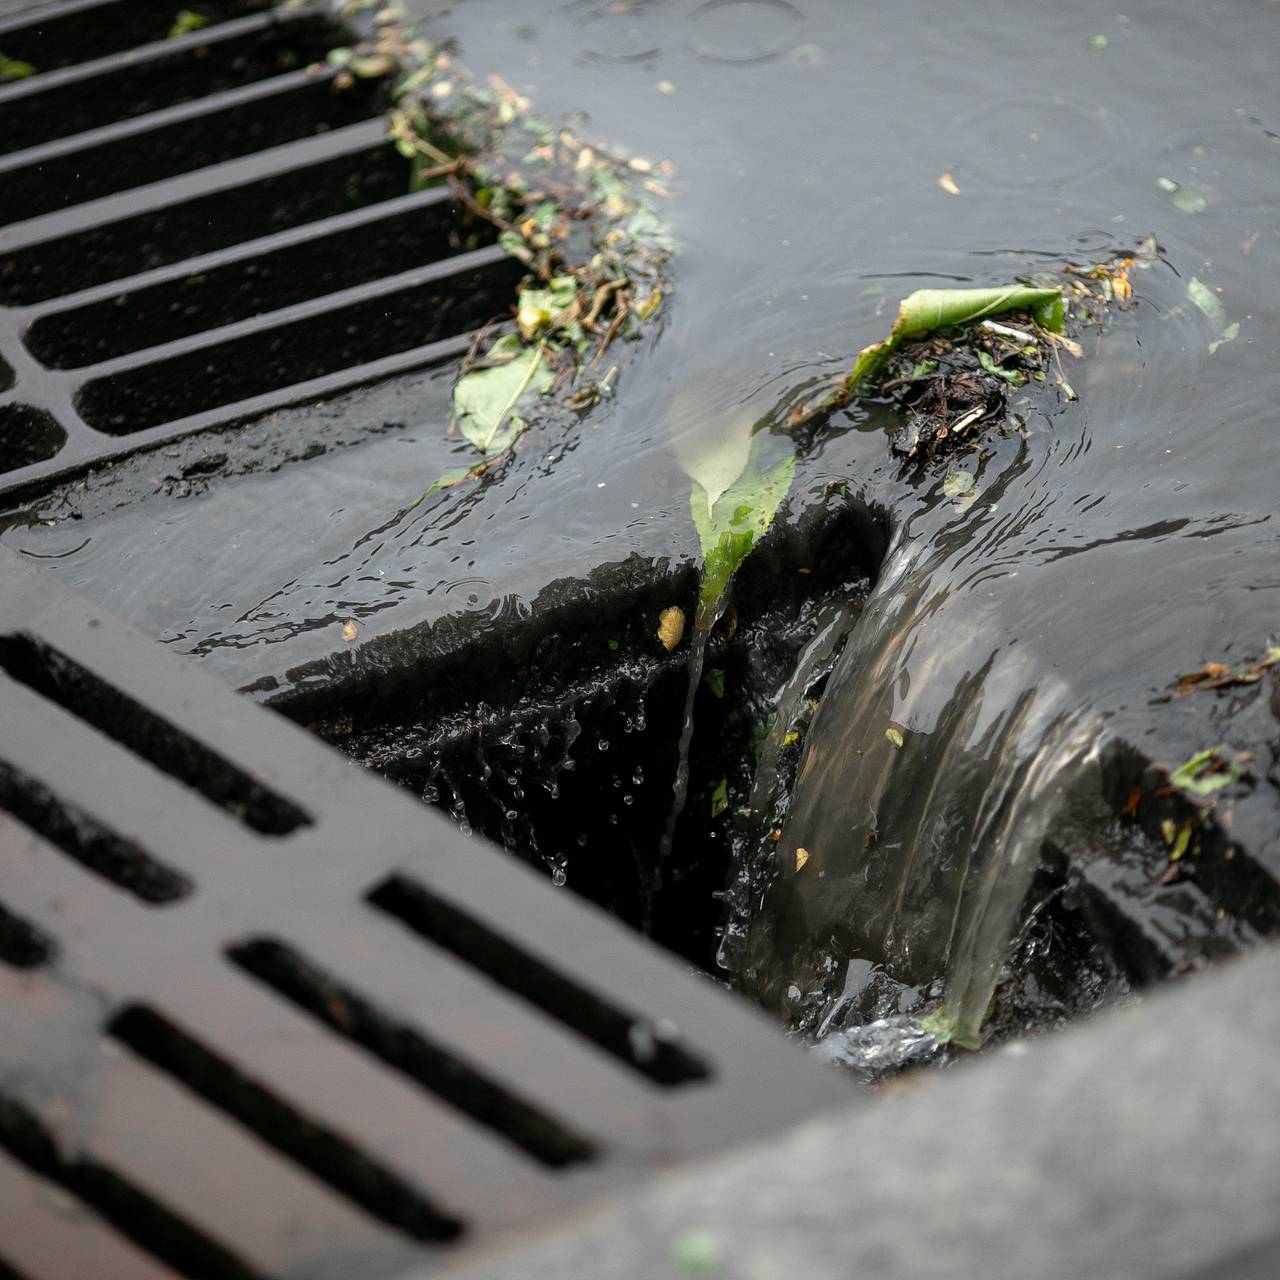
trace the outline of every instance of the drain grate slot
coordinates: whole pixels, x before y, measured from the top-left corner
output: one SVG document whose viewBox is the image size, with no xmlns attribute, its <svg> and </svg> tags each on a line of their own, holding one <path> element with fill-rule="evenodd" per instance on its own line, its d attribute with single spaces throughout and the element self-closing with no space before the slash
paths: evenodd
<svg viewBox="0 0 1280 1280">
<path fill-rule="evenodd" d="M 140 758 L 191 789 L 262 835 L 285 835 L 311 823 L 310 817 L 300 808 L 217 753 L 65 655 L 24 633 L 0 636 L 0 667 L 14 680 L 88 724 Z"/>
<path fill-rule="evenodd" d="M 6 812 L 73 860 L 146 903 L 156 907 L 177 901 L 191 894 L 193 885 L 187 878 L 157 860 L 136 843 L 108 829 L 84 810 L 61 798 L 39 782 L 0 759 L 0 811 Z"/>
<path fill-rule="evenodd" d="M 0 902 L 0 960 L 15 968 L 24 969 L 36 968 L 50 961 L 55 953 L 55 944 L 40 930 L 22 918 L 10 912 Z"/>
<path fill-rule="evenodd" d="M 201 31 L 197 38 L 168 41 L 134 53 L 128 60 L 105 59 L 57 76 L 36 77 L 10 88 L 0 99 L 5 126 L 0 152 L 6 153 L 32 147 L 226 91 L 322 60 L 338 38 L 334 27 L 313 12 L 293 16 L 260 16 Z"/>
<path fill-rule="evenodd" d="M 25 1107 L 0 1092 L 0 1146 L 27 1168 L 66 1190 L 102 1216 L 128 1238 L 187 1277 L 203 1280 L 263 1280 L 260 1276 L 229 1252 L 111 1169 L 84 1155 L 75 1155 Z"/>
<path fill-rule="evenodd" d="M 409 163 L 382 140 L 383 125 L 376 121 L 289 148 L 269 158 L 268 175 L 229 181 L 208 191 L 188 192 L 140 212 L 114 218 L 104 216 L 69 234 L 54 236 L 0 255 L 0 303 L 10 306 L 30 305 L 253 239 L 402 196 L 409 186 Z"/>
<path fill-rule="evenodd" d="M 662 1025 L 628 1015 L 463 911 L 403 876 L 393 876 L 370 891 L 366 900 L 424 938 L 440 946 L 654 1082 L 669 1087 L 709 1078 L 708 1067 L 680 1044 L 664 1036 Z"/>
<path fill-rule="evenodd" d="M 493 240 L 487 228 L 465 245 L 457 244 L 458 221 L 444 189 L 401 198 L 390 209 L 375 208 L 341 218 L 338 228 L 315 227 L 305 236 L 290 235 L 282 247 L 250 245 L 227 262 L 206 267 L 196 264 L 171 278 L 38 318 L 24 337 L 28 349 L 47 367 L 72 368 L 110 359 L 402 272 Z"/>
<path fill-rule="evenodd" d="M 92 380 L 81 391 L 76 405 L 89 426 L 108 434 L 123 435 L 173 421 L 465 333 L 490 319 L 520 268 L 496 246 L 416 273 L 419 280 L 406 287 L 393 280 L 363 287 L 355 298 L 334 294 L 314 305 L 317 313 L 284 324 L 275 316 L 247 323 L 244 336 L 213 343 L 196 350 Z"/>
<path fill-rule="evenodd" d="M 24 405 L 0 405 L 0 474 L 55 457 L 66 442 L 66 433 L 50 414 L 42 410 Z"/>
<path fill-rule="evenodd" d="M 228 957 L 238 966 L 323 1023 L 544 1164 L 557 1169 L 592 1158 L 594 1144 L 512 1094 L 416 1030 L 384 1014 L 368 1000 L 278 940 L 258 939 L 229 948 Z"/>
<path fill-rule="evenodd" d="M 0 164 L 0 175 L 6 194 L 0 222 L 13 223 L 276 146 L 327 129 L 367 119 L 381 110 L 383 90 L 376 81 L 357 81 L 342 91 L 334 87 L 337 73 L 328 67 L 320 73 L 292 72 L 257 85 L 16 154 Z"/>
<path fill-rule="evenodd" d="M 377 1218 L 422 1241 L 441 1242 L 456 1239 L 463 1226 L 393 1172 L 370 1158 L 341 1136 L 298 1111 L 150 1008 L 134 1004 L 118 1014 L 107 1027 L 112 1037 L 256 1134 L 259 1138 Z"/>
<path fill-rule="evenodd" d="M 63 7 L 59 12 L 32 20 L 25 15 L 0 22 L 0 47 L 8 57 L 28 62 L 42 73 L 164 39 L 173 31 L 176 15 L 183 6 L 171 0 L 109 0 L 105 3 L 82 3 Z M 222 22 L 266 9 L 271 0 L 196 0 L 190 7 L 206 19 L 206 34 Z"/>
</svg>

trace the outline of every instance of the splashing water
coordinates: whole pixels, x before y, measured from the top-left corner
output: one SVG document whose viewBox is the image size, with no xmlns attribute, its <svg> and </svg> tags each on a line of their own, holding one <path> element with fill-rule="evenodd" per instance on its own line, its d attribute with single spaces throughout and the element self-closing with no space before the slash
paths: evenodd
<svg viewBox="0 0 1280 1280">
<path fill-rule="evenodd" d="M 834 993 L 831 985 L 852 957 L 886 966 L 900 981 L 922 985 L 946 974 L 946 1001 L 928 1024 L 938 1037 L 975 1048 L 1003 960 L 1027 900 L 1045 834 L 1085 784 L 1096 786 L 1099 728 L 1095 715 L 1072 710 L 1068 687 L 1047 675 L 1029 648 L 1007 640 L 982 602 L 984 595 L 955 578 L 957 553 L 973 530 L 930 538 L 904 524 L 860 625 L 838 661 L 805 747 L 763 906 L 751 923 L 744 961 L 747 983 L 766 1004 L 811 1028 Z"/>
</svg>

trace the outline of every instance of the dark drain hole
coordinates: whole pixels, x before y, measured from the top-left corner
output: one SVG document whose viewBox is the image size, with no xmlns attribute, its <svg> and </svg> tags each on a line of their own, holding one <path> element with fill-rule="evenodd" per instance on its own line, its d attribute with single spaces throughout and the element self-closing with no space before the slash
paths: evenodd
<svg viewBox="0 0 1280 1280">
<path fill-rule="evenodd" d="M 79 391 L 76 404 L 88 425 L 109 435 L 125 435 L 288 387 L 468 332 L 490 320 L 519 273 L 513 259 L 496 259 L 479 266 L 449 263 L 448 275 L 383 292 L 280 325 L 270 331 L 247 334 L 94 379 Z"/>
<path fill-rule="evenodd" d="M 0 904 L 0 960 L 20 969 L 34 968 L 48 962 L 55 952 L 55 945 L 44 933 Z"/>
<path fill-rule="evenodd" d="M 25 1166 L 83 1201 L 135 1243 L 191 1280 L 261 1280 L 259 1274 L 113 1171 L 84 1156 L 74 1157 L 66 1153 L 37 1117 L 16 1102 L 0 1094 L 0 1145 Z"/>
<path fill-rule="evenodd" d="M 21 160 L 25 152 L 9 158 L 15 163 L 5 174 L 6 197 L 0 223 L 10 224 L 210 166 L 376 116 L 382 108 L 382 87 L 372 80 L 358 81 L 346 91 L 337 91 L 330 73 L 307 78 L 301 71 L 260 82 L 260 93 L 199 115 L 63 151 L 40 160 Z"/>
<path fill-rule="evenodd" d="M 64 429 L 46 411 L 23 405 L 11 405 L 0 408 L 0 473 L 54 458 L 65 444 L 66 436 Z M 0 382 L 3 382 L 4 368 L 0 366 Z"/>
<path fill-rule="evenodd" d="M 397 1175 L 378 1164 L 336 1134 L 303 1115 L 151 1009 L 134 1004 L 117 1015 L 106 1028 L 109 1034 L 152 1064 L 252 1131 L 255 1135 L 375 1217 L 422 1241 L 450 1241 L 460 1234 L 463 1224 L 438 1208 Z"/>
<path fill-rule="evenodd" d="M 9 306 L 26 305 L 99 284 L 402 196 L 409 188 L 409 164 L 389 146 L 380 145 L 287 170 L 177 203 L 159 206 L 20 249 L 0 257 L 0 301 Z"/>
<path fill-rule="evenodd" d="M 76 368 L 142 350 L 257 315 L 396 274 L 489 242 L 494 238 L 485 229 L 469 230 L 440 190 L 411 198 L 410 206 L 376 217 L 366 216 L 337 230 L 320 228 L 306 240 L 117 295 L 72 310 L 42 316 L 33 323 L 24 338 L 28 349 L 47 367 Z"/>
<path fill-rule="evenodd" d="M 558 1168 L 589 1159 L 594 1153 L 592 1143 L 512 1094 L 412 1028 L 383 1014 L 363 997 L 338 981 L 290 948 L 272 939 L 255 940 L 227 949 L 230 960 L 329 1027 L 544 1164 Z"/>
<path fill-rule="evenodd" d="M 10 677 L 80 719 L 164 773 L 192 789 L 257 832 L 268 835 L 285 835 L 312 821 L 301 808 L 263 785 L 220 755 L 68 657 L 26 634 L 0 635 L 0 666 Z"/>
<path fill-rule="evenodd" d="M 709 1077 L 707 1066 L 676 1042 L 662 1036 L 661 1025 L 628 1015 L 533 956 L 468 914 L 404 877 L 394 875 L 367 893 L 368 901 L 429 941 L 449 951 L 496 982 L 658 1084 L 672 1086 Z"/>
<path fill-rule="evenodd" d="M 54 795 L 48 788 L 0 759 L 0 808 L 77 862 L 150 905 L 164 905 L 188 896 L 194 887 L 190 880 L 156 860 L 136 843 L 109 830 L 88 813 Z"/>
</svg>

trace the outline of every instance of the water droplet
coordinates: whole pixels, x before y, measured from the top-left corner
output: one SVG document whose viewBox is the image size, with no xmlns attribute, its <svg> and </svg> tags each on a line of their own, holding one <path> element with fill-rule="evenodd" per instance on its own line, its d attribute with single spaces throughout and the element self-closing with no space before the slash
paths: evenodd
<svg viewBox="0 0 1280 1280">
<path fill-rule="evenodd" d="M 597 745 L 600 751 L 607 751 L 610 745 L 607 739 L 600 739 Z"/>
<path fill-rule="evenodd" d="M 560 887 L 565 885 L 567 881 L 567 874 L 565 870 L 562 866 L 558 866 L 553 869 L 551 878 L 553 885 Z"/>
</svg>

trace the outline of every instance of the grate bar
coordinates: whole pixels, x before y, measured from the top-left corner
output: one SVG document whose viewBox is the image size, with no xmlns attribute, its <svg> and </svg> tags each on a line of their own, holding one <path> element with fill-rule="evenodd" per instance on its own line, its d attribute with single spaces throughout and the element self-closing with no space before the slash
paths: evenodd
<svg viewBox="0 0 1280 1280">
<path fill-rule="evenodd" d="M 81 1277 L 94 1280 L 176 1280 L 177 1273 L 137 1247 L 101 1219 L 70 1199 L 63 1189 L 31 1172 L 0 1149 L 0 1259 L 0 1276 L 7 1261 L 24 1280 L 69 1280 Z"/>
<path fill-rule="evenodd" d="M 91 363 L 61 354 L 70 340 L 84 344 L 109 338 L 125 354 L 154 344 L 139 340 L 132 331 L 140 312 L 163 309 L 167 325 L 190 325 L 189 333 L 215 326 L 202 323 L 199 308 L 205 307 L 209 286 L 225 289 L 246 316 L 265 305 L 256 295 L 244 297 L 252 283 L 278 297 L 289 289 L 301 291 L 299 300 L 309 296 L 313 277 L 345 250 L 348 261 L 339 264 L 349 270 L 373 273 L 343 242 L 357 234 L 380 237 L 371 246 L 366 238 L 359 251 L 371 259 L 403 228 L 419 243 L 425 238 L 438 240 L 432 251 L 443 258 L 456 252 L 447 242 L 446 226 L 453 221 L 449 190 L 436 188 L 406 195 L 184 260 L 104 283 L 18 310 L 17 322 L 26 329 L 25 343 L 41 363 L 59 369 Z M 197 292 L 190 295 L 188 309 L 196 313 L 194 320 L 170 305 L 183 285 L 193 277 L 204 277 Z M 128 315 L 130 326 L 118 323 Z M 399 239 L 392 248 L 401 252 Z"/>
<path fill-rule="evenodd" d="M 47 72 L 0 87 L 0 115 L 7 126 L 0 140 L 0 153 L 10 153 L 185 102 L 212 91 L 211 79 L 220 71 L 242 81 L 261 79 L 280 69 L 281 40 L 297 41 L 306 61 L 323 57 L 335 30 L 315 8 L 252 15 L 177 37 Z M 152 105 L 156 95 L 170 99 L 159 107 Z"/>
<path fill-rule="evenodd" d="M 378 89 L 371 82 L 357 81 L 350 89 L 335 90 L 338 69 L 326 66 L 314 73 L 307 70 L 290 73 L 1 157 L 0 178 L 7 188 L 3 219 L 13 224 L 135 187 L 141 175 L 169 177 L 263 150 L 276 143 L 292 141 L 329 124 L 350 123 L 379 112 Z"/>
<path fill-rule="evenodd" d="M 60 251 L 61 242 L 108 225 L 151 222 L 180 206 L 219 196 L 228 196 L 238 205 L 243 204 L 246 192 L 257 188 L 277 186 L 281 177 L 304 180 L 307 171 L 333 160 L 354 159 L 371 150 L 387 151 L 385 122 L 373 119 L 270 147 L 253 155 L 227 160 L 187 173 L 155 180 L 125 191 L 0 227 L 0 251 L 3 255 L 44 245 L 52 253 Z M 407 165 L 399 165 L 405 176 L 401 191 L 407 184 Z M 242 227 L 233 226 L 228 234 L 238 235 Z"/>
<path fill-rule="evenodd" d="M 209 349 L 265 334 L 274 334 L 295 323 L 340 315 L 365 302 L 388 303 L 396 296 L 426 284 L 453 282 L 453 277 L 492 267 L 508 267 L 511 260 L 499 246 L 493 245 L 407 270 L 393 276 L 376 279 L 238 321 L 86 367 L 78 375 L 89 389 L 97 380 L 148 367 L 178 356 L 207 356 Z"/>
<path fill-rule="evenodd" d="M 0 46 L 11 56 L 33 63 L 41 74 L 85 60 L 88 50 L 95 56 L 147 45 L 166 37 L 172 27 L 176 12 L 170 0 L 70 0 L 66 3 L 44 5 L 0 18 Z M 268 8 L 271 0 L 199 0 L 199 12 L 208 19 L 207 32 L 234 17 Z"/>
<path fill-rule="evenodd" d="M 607 1056 L 586 1050 L 593 1058 L 590 1071 L 583 1070 L 583 1047 L 577 1038 L 435 948 L 425 949 L 414 939 L 374 916 L 357 930 L 334 928 L 331 920 L 297 921 L 289 934 L 299 949 L 317 965 L 343 976 L 354 988 L 374 994 L 389 1023 L 430 1028 L 446 1047 L 457 1050 L 451 1029 L 466 1026 L 465 1049 L 510 1093 L 538 1098 L 555 1115 L 567 1116 L 590 1137 L 619 1148 L 648 1140 L 660 1142 L 660 1091 L 637 1072 L 629 1072 Z M 231 956 L 244 968 L 268 975 L 281 968 L 278 946 L 254 942 L 232 948 Z M 424 969 L 434 976 L 429 984 L 420 979 Z M 647 1155 L 665 1154 L 654 1147 Z"/>
<path fill-rule="evenodd" d="M 136 451 L 175 440 L 213 426 L 235 424 L 287 406 L 322 398 L 359 386 L 464 356 L 474 338 L 473 331 L 328 374 L 143 430 L 122 439 L 122 446 L 111 450 L 111 457 L 118 459 Z M 77 441 L 70 441 L 52 466 L 47 461 L 19 468 L 0 476 L 6 496 L 17 502 L 47 490 L 50 484 L 73 475 L 102 457 L 101 438 L 86 426 Z M 71 420 L 79 424 L 79 418 L 70 413 Z"/>
</svg>

